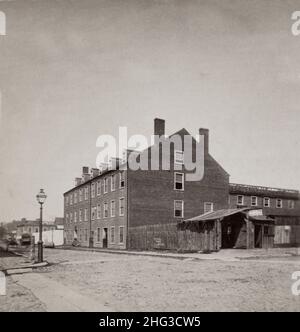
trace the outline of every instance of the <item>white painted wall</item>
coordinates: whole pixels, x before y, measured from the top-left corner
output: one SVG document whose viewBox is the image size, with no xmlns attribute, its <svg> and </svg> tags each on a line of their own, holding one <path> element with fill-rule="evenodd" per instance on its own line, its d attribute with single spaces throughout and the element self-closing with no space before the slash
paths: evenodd
<svg viewBox="0 0 300 332">
<path fill-rule="evenodd" d="M 58 230 L 43 231 L 42 233 L 42 237 L 44 244 L 54 242 L 55 246 L 62 245 L 63 245 L 64 241 L 63 233 L 64 233 L 63 229 L 56 229 Z M 35 243 L 36 245 L 39 240 L 39 233 L 34 233 L 32 234 L 35 238 Z"/>
</svg>

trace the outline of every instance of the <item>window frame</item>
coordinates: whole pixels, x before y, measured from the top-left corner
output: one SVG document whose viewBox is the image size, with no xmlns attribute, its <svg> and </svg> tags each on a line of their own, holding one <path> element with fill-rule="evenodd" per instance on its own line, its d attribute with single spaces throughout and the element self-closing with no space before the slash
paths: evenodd
<svg viewBox="0 0 300 332">
<path fill-rule="evenodd" d="M 179 191 L 184 191 L 185 178 L 184 173 L 180 172 L 174 172 L 174 190 Z M 181 183 L 176 181 L 176 176 L 178 175 L 182 176 L 182 180 L 181 185 L 182 183 L 182 187 L 181 189 L 177 188 L 176 189 L 176 184 L 179 183 L 179 184 Z"/>
<path fill-rule="evenodd" d="M 269 208 L 271 205 L 271 201 L 270 197 L 264 197 L 263 200 L 263 207 Z M 268 202 L 267 204 L 265 203 Z"/>
<path fill-rule="evenodd" d="M 204 213 L 209 213 L 214 211 L 214 203 L 212 202 L 204 202 Z M 209 204 L 211 205 L 211 209 L 208 211 L 206 211 L 205 207 L 208 203 Z"/>
<path fill-rule="evenodd" d="M 237 199 L 236 202 L 238 206 L 243 206 L 244 204 L 244 195 L 237 195 Z M 239 197 L 243 198 L 242 199 L 242 203 L 239 203 Z"/>
<path fill-rule="evenodd" d="M 103 202 L 103 218 L 105 219 L 109 217 L 109 211 L 108 213 L 109 208 L 108 206 L 108 202 Z M 107 211 L 107 216 L 106 214 Z"/>
<path fill-rule="evenodd" d="M 120 171 L 119 176 L 119 187 L 120 189 L 125 188 L 125 173 L 124 171 Z M 122 187 L 122 182 L 124 183 Z"/>
<path fill-rule="evenodd" d="M 108 193 L 108 188 L 109 184 L 108 181 L 108 177 L 104 178 L 104 194 Z"/>
<path fill-rule="evenodd" d="M 111 192 L 114 192 L 116 189 L 116 182 L 115 173 L 113 176 L 112 174 L 110 178 L 111 180 Z"/>
<path fill-rule="evenodd" d="M 110 217 L 115 217 L 116 215 L 116 202 L 115 200 L 111 200 L 110 205 Z M 114 208 L 114 214 L 113 211 L 113 206 Z"/>
<path fill-rule="evenodd" d="M 251 206 L 258 206 L 258 197 L 256 196 L 251 196 L 250 200 L 252 200 L 250 202 Z M 255 204 L 253 204 L 252 199 L 255 198 Z"/>
<path fill-rule="evenodd" d="M 124 238 L 125 238 L 124 235 L 125 234 L 124 231 L 125 227 L 123 226 L 119 226 L 119 244 L 124 244 L 125 243 Z M 121 239 L 121 228 L 122 230 L 122 242 Z"/>
<path fill-rule="evenodd" d="M 173 206 L 174 211 L 173 211 L 175 219 L 176 218 L 184 218 L 184 200 L 174 200 L 174 208 Z M 181 216 L 176 216 L 176 202 L 181 202 Z"/>
<path fill-rule="evenodd" d="M 279 198 L 276 198 L 276 208 L 283 208 L 283 200 Z M 280 206 L 278 206 L 278 202 L 280 202 Z"/>
<path fill-rule="evenodd" d="M 120 197 L 119 200 L 119 216 L 125 216 L 125 197 Z M 122 209 L 123 208 L 123 213 L 121 213 L 121 207 Z M 123 207 L 122 208 L 122 206 L 121 201 L 123 202 Z"/>
</svg>

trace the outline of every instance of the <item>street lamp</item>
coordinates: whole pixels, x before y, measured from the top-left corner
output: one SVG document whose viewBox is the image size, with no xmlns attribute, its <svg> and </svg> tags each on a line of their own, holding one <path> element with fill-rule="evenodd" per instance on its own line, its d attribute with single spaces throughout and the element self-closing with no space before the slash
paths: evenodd
<svg viewBox="0 0 300 332">
<path fill-rule="evenodd" d="M 39 263 L 43 262 L 43 250 L 42 231 L 42 215 L 43 205 L 47 197 L 47 196 L 44 191 L 44 189 L 40 189 L 40 191 L 36 196 L 37 200 L 40 205 L 40 215 L 39 228 L 39 232 L 38 251 L 38 261 Z"/>
</svg>

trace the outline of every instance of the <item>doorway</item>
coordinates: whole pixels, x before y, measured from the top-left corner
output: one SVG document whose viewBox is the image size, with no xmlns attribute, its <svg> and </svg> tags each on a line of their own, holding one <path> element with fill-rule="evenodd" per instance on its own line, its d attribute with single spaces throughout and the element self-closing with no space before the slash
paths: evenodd
<svg viewBox="0 0 300 332">
<path fill-rule="evenodd" d="M 257 248 L 262 248 L 262 227 L 263 226 L 255 224 L 257 225 L 254 226 L 254 247 Z"/>
<path fill-rule="evenodd" d="M 103 248 L 107 248 L 108 244 L 108 228 L 103 228 L 103 242 L 102 246 Z"/>
</svg>

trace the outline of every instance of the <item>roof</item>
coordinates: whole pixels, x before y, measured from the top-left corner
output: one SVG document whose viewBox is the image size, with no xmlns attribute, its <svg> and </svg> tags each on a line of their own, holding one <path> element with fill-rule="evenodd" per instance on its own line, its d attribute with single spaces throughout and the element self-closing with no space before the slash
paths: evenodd
<svg viewBox="0 0 300 332">
<path fill-rule="evenodd" d="M 219 219 L 222 219 L 228 216 L 233 215 L 239 213 L 243 213 L 243 212 L 251 210 L 251 208 L 235 208 L 231 209 L 223 209 L 206 213 L 186 220 L 184 221 L 207 221 Z"/>
<path fill-rule="evenodd" d="M 39 226 L 40 221 L 38 220 L 21 220 L 23 221 L 19 221 L 21 222 L 17 224 L 17 227 L 30 226 Z M 55 224 L 51 221 L 43 221 L 43 226 L 55 226 Z"/>
<path fill-rule="evenodd" d="M 274 223 L 275 221 L 276 220 L 268 216 L 262 215 L 260 216 L 251 216 L 247 217 L 250 219 L 248 220 L 254 221 L 269 222 Z"/>
<path fill-rule="evenodd" d="M 60 217 L 56 217 L 54 223 L 56 225 L 64 225 L 64 218 Z"/>
<path fill-rule="evenodd" d="M 261 186 L 248 185 L 244 184 L 230 183 L 229 186 L 229 193 L 232 194 L 242 194 L 246 195 L 263 196 L 271 197 L 286 198 L 299 199 L 299 191 L 297 190 L 289 189 L 277 188 Z"/>
</svg>

